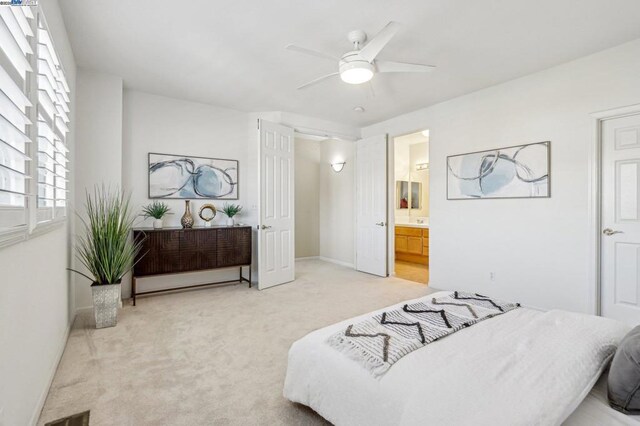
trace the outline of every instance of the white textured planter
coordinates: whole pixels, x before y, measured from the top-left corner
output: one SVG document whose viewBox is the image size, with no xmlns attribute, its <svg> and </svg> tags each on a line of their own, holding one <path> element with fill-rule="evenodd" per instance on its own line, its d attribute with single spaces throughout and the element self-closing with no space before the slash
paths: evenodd
<svg viewBox="0 0 640 426">
<path fill-rule="evenodd" d="M 235 221 L 233 217 L 228 217 L 226 222 L 227 226 L 233 226 L 235 225 Z"/>
<path fill-rule="evenodd" d="M 121 284 L 114 284 L 100 285 L 95 283 L 91 285 L 93 298 L 94 313 L 96 324 L 96 328 L 114 327 L 117 323 L 117 314 L 120 298 L 120 290 Z"/>
<path fill-rule="evenodd" d="M 162 229 L 163 227 L 163 220 L 161 219 L 155 219 L 153 222 L 153 228 L 156 229 Z"/>
</svg>

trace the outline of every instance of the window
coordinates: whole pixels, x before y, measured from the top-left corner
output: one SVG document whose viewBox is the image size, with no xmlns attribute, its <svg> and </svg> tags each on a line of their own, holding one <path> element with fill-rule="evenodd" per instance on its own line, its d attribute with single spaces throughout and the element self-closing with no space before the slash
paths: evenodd
<svg viewBox="0 0 640 426">
<path fill-rule="evenodd" d="M 60 222 L 66 217 L 67 191 L 67 140 L 69 120 L 69 88 L 42 13 L 36 7 L 14 6 L 1 6 L 0 11 L 0 246 L 25 239 L 40 224 Z"/>
<path fill-rule="evenodd" d="M 23 239 L 26 235 L 28 221 L 29 165 L 30 160 L 28 147 L 31 141 L 29 135 L 31 122 L 28 116 L 32 105 L 29 99 L 29 79 L 32 69 L 29 59 L 33 53 L 30 42 L 33 35 L 30 22 L 33 18 L 29 8 L 0 7 L 0 214 L 0 232 L 4 235 L 3 241 Z"/>
<path fill-rule="evenodd" d="M 38 72 L 37 79 L 38 92 L 37 125 L 38 138 L 37 145 L 37 223 L 49 222 L 66 216 L 67 180 L 67 158 L 66 137 L 68 132 L 69 88 L 63 73 L 50 36 L 41 17 L 38 24 L 37 65 Z"/>
</svg>

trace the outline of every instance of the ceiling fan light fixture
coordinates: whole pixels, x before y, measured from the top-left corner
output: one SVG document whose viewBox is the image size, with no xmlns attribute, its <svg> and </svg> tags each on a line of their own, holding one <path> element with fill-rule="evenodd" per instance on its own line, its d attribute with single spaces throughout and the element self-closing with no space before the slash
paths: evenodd
<svg viewBox="0 0 640 426">
<path fill-rule="evenodd" d="M 340 66 L 340 76 L 343 81 L 350 84 L 361 84 L 370 81 L 374 74 L 373 66 L 369 62 L 363 61 L 354 61 L 350 62 L 344 63 Z"/>
<path fill-rule="evenodd" d="M 361 30 L 355 30 L 348 33 L 347 38 L 354 48 L 338 57 L 329 54 L 290 44 L 286 49 L 333 61 L 338 60 L 338 71 L 317 78 L 296 88 L 303 89 L 333 77 L 339 74 L 343 82 L 354 85 L 358 85 L 370 81 L 376 73 L 423 73 L 432 71 L 435 67 L 430 65 L 378 60 L 377 56 L 396 34 L 400 26 L 397 22 L 391 21 L 368 42 L 366 33 Z M 371 88 L 372 96 L 376 95 Z"/>
</svg>

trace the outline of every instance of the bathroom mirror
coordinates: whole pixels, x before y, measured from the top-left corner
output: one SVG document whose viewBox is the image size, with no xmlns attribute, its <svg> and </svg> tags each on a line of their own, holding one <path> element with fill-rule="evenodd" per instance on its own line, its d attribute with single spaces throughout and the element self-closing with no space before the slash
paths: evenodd
<svg viewBox="0 0 640 426">
<path fill-rule="evenodd" d="M 409 205 L 411 209 L 422 209 L 422 183 L 418 182 L 396 181 L 396 209 L 409 209 Z M 410 187 L 412 191 L 408 191 Z"/>
</svg>

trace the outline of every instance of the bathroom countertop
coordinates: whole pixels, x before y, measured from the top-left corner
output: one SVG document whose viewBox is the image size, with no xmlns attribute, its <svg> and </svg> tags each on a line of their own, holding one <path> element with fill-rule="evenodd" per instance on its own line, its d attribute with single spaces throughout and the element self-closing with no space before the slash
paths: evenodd
<svg viewBox="0 0 640 426">
<path fill-rule="evenodd" d="M 429 228 L 429 224 L 428 222 L 426 223 L 395 223 L 395 227 L 407 227 L 416 228 L 427 229 Z"/>
</svg>

